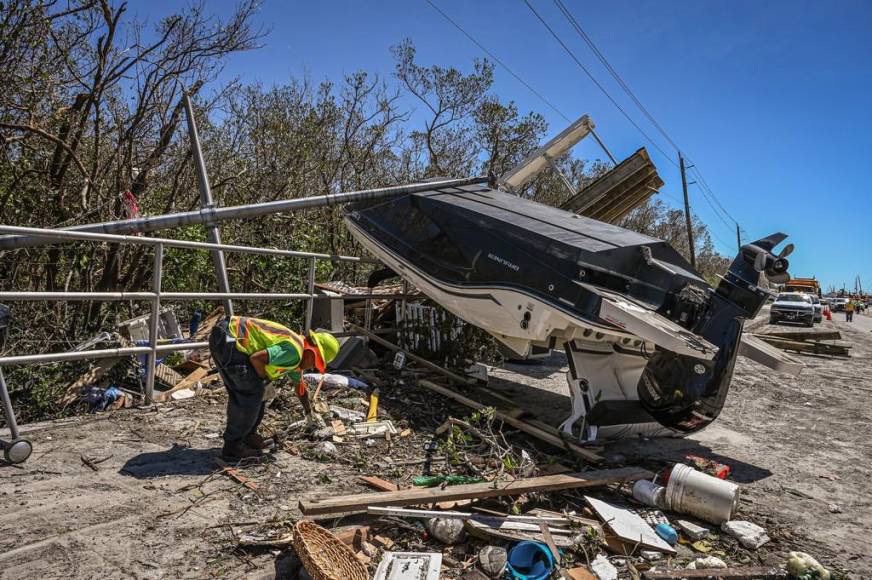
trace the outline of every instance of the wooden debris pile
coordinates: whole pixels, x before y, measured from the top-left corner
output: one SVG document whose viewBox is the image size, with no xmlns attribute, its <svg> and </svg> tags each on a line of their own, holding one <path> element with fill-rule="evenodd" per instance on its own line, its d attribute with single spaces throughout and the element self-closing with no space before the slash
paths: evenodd
<svg viewBox="0 0 872 580">
<path fill-rule="evenodd" d="M 96 360 L 92 366 L 69 385 L 61 402 L 64 407 L 79 406 L 91 411 L 111 411 L 132 406 L 142 401 L 145 375 L 145 357 L 124 356 Z M 198 349 L 184 354 L 176 353 L 164 356 L 155 367 L 155 402 L 165 402 L 192 397 L 211 387 L 220 385 L 220 377 L 213 367 L 208 349 Z M 142 316 L 119 324 L 121 332 L 107 337 L 103 342 L 114 347 L 134 346 L 137 340 L 142 341 Z M 178 323 L 169 311 L 161 315 L 159 342 L 177 341 L 182 339 Z M 223 307 L 218 307 L 200 325 L 195 335 L 184 340 L 192 342 L 206 342 L 214 325 L 223 318 Z M 166 333 L 179 332 L 178 336 Z"/>
<path fill-rule="evenodd" d="M 802 354 L 807 354 L 849 357 L 851 345 L 841 341 L 841 334 L 835 330 L 822 330 L 792 331 L 768 331 L 764 333 L 753 334 L 753 336 L 785 351 L 792 351 Z"/>
</svg>

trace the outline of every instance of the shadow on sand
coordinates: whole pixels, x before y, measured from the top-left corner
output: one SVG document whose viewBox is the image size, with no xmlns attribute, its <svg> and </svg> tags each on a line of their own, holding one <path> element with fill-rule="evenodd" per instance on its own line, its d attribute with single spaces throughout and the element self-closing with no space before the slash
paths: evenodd
<svg viewBox="0 0 872 580">
<path fill-rule="evenodd" d="M 146 479 L 171 475 L 207 475 L 214 472 L 218 467 L 215 460 L 218 456 L 219 449 L 195 449 L 183 446 L 174 445 L 165 451 L 142 453 L 129 459 L 119 471 L 119 473 L 141 479 Z"/>
</svg>

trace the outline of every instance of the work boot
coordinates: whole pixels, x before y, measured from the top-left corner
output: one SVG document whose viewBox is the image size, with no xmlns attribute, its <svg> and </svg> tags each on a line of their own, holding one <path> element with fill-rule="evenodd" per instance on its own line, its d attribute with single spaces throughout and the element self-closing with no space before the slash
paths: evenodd
<svg viewBox="0 0 872 580">
<path fill-rule="evenodd" d="M 271 438 L 265 438 L 257 433 L 256 432 L 247 436 L 243 439 L 243 443 L 250 448 L 257 450 L 263 450 L 271 448 L 275 446 L 275 441 Z"/>
<path fill-rule="evenodd" d="M 222 459 L 229 461 L 239 461 L 247 459 L 259 459 L 262 455 L 260 450 L 252 448 L 245 444 L 244 442 L 239 441 L 237 442 L 225 442 L 221 455 Z"/>
</svg>

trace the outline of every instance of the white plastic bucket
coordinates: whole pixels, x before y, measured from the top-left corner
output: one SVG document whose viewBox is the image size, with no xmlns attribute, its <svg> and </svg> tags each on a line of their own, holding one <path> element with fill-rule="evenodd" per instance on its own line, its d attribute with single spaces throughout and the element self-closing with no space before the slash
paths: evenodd
<svg viewBox="0 0 872 580">
<path fill-rule="evenodd" d="M 719 525 L 730 520 L 737 507 L 739 499 L 739 487 L 735 484 L 703 473 L 683 464 L 677 464 L 673 467 L 664 496 L 664 502 L 666 507 L 671 510 L 695 516 L 705 521 Z"/>
<path fill-rule="evenodd" d="M 665 492 L 665 488 L 648 480 L 637 480 L 634 485 L 633 490 L 633 497 L 640 502 L 651 507 L 663 507 L 663 497 Z"/>
</svg>

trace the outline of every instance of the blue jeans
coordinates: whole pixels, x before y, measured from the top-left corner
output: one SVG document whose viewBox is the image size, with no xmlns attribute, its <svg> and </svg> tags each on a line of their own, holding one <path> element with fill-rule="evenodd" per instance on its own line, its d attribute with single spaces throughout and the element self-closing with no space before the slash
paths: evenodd
<svg viewBox="0 0 872 580">
<path fill-rule="evenodd" d="M 227 420 L 224 436 L 225 443 L 238 443 L 249 435 L 255 433 L 264 416 L 265 404 L 263 400 L 267 382 L 258 376 L 248 357 L 236 348 L 234 339 L 228 334 L 228 321 L 225 319 L 217 324 L 211 332 L 209 340 L 212 359 L 219 371 L 228 393 Z"/>
</svg>

